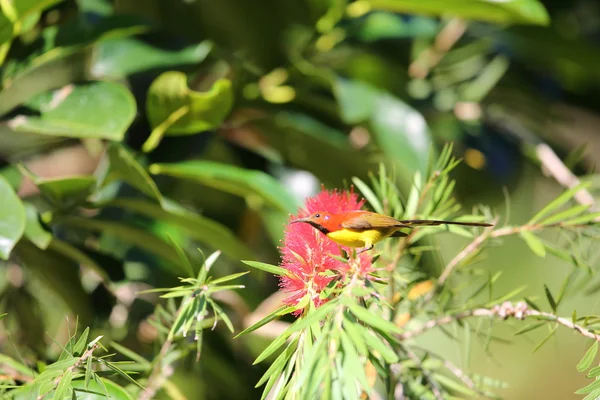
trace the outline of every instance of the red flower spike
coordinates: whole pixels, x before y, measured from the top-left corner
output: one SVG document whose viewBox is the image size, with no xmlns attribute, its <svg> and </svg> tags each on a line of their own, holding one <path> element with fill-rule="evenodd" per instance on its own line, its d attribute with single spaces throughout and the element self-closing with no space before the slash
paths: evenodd
<svg viewBox="0 0 600 400">
<path fill-rule="evenodd" d="M 334 258 L 330 255 L 341 256 L 340 246 L 334 242 L 325 235 L 307 224 L 288 224 L 285 233 L 284 245 L 281 249 L 282 255 L 281 267 L 292 273 L 281 278 L 280 287 L 291 295 L 284 301 L 289 305 L 295 305 L 310 292 L 313 304 L 317 307 L 328 300 L 320 298 L 320 294 L 334 277 L 325 275 L 326 270 L 343 274 L 348 271 L 349 265 Z M 298 218 L 302 218 L 318 211 L 337 213 L 360 210 L 365 200 L 358 200 L 358 196 L 352 191 L 348 192 L 328 191 L 323 188 L 320 193 L 313 197 L 306 200 L 304 207 L 298 214 L 290 217 L 290 221 Z M 372 270 L 371 256 L 363 252 L 358 259 L 360 273 L 365 275 Z M 343 248 L 350 254 L 351 249 Z M 298 310 L 295 314 L 300 314 L 302 310 Z"/>
</svg>

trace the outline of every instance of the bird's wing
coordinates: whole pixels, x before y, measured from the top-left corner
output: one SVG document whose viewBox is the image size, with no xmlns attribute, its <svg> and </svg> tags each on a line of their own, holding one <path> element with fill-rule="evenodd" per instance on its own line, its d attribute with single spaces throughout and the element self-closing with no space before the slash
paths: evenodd
<svg viewBox="0 0 600 400">
<path fill-rule="evenodd" d="M 402 227 L 406 227 L 406 224 L 396 219 L 386 215 L 368 212 L 358 212 L 352 215 L 341 223 L 342 228 L 361 230 L 383 228 Z"/>
</svg>

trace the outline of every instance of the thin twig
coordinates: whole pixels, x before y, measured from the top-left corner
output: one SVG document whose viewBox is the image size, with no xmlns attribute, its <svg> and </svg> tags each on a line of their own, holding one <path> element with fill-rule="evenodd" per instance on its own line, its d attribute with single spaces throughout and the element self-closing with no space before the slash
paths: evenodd
<svg viewBox="0 0 600 400">
<path fill-rule="evenodd" d="M 536 154 L 545 170 L 562 186 L 568 189 L 575 187 L 581 183 L 577 176 L 571 172 L 571 171 L 556 154 L 552 148 L 545 143 L 540 143 L 535 148 Z M 580 189 L 574 196 L 574 199 L 579 203 L 583 205 L 590 205 L 592 210 L 596 211 L 598 210 L 594 198 L 590 192 L 584 189 Z"/>
<path fill-rule="evenodd" d="M 523 320 L 527 318 L 531 318 L 550 321 L 574 330 L 584 336 L 600 342 L 600 335 L 589 330 L 580 325 L 574 324 L 571 319 L 560 317 L 550 313 L 532 309 L 524 302 L 519 302 L 515 304 L 508 301 L 490 308 L 480 308 L 466 311 L 452 315 L 448 315 L 437 319 L 427 321 L 420 328 L 405 332 L 396 336 L 399 340 L 407 340 L 421 335 L 437 327 L 445 325 L 471 317 L 496 317 L 502 319 L 513 317 L 519 320 Z"/>
<path fill-rule="evenodd" d="M 439 385 L 436 381 L 429 373 L 424 367 L 419 367 L 423 375 L 427 380 L 430 384 L 434 397 L 438 400 L 443 400 L 444 398 L 442 394 L 441 389 Z M 411 360 L 418 366 L 421 366 L 421 361 L 417 355 L 411 350 L 405 347 L 403 349 Z"/>
<path fill-rule="evenodd" d="M 54 381 L 54 385 L 57 386 L 66 373 L 69 372 L 74 373 L 75 369 L 81 367 L 82 364 L 87 361 L 87 359 L 93 356 L 94 351 L 99 348 L 99 344 L 95 343 L 85 351 L 73 365 L 69 367 L 58 377 Z M 44 398 L 45 394 L 37 397 L 37 400 L 40 400 Z"/>
</svg>

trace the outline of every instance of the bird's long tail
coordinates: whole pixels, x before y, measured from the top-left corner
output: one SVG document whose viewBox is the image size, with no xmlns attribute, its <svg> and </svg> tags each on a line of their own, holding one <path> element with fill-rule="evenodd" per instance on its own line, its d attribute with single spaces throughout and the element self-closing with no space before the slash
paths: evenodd
<svg viewBox="0 0 600 400">
<path fill-rule="evenodd" d="M 494 225 L 488 223 L 470 222 L 447 221 L 441 220 L 400 220 L 399 222 L 404 225 L 408 227 L 415 226 L 435 226 L 447 224 L 448 225 L 476 226 L 485 227 L 489 227 Z"/>
</svg>

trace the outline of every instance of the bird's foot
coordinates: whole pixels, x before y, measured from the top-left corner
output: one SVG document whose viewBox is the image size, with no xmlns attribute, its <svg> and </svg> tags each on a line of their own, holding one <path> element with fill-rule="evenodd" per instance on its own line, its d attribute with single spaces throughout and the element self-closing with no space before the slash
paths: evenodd
<svg viewBox="0 0 600 400">
<path fill-rule="evenodd" d="M 374 246 L 372 245 L 369 246 L 362 249 L 357 252 L 356 251 L 356 256 L 357 256 L 363 253 L 364 252 L 368 251 L 372 249 L 373 249 Z"/>
</svg>

